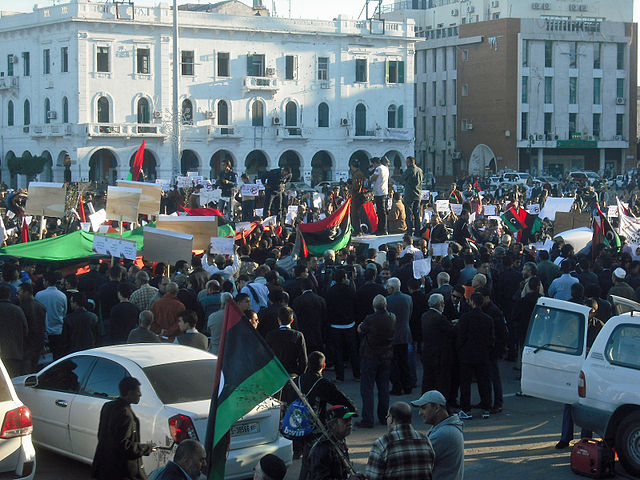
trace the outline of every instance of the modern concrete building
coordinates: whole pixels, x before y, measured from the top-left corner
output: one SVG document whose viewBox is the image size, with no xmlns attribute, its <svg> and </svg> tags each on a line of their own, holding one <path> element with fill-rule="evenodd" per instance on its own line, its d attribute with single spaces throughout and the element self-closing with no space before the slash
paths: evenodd
<svg viewBox="0 0 640 480">
<path fill-rule="evenodd" d="M 64 157 L 71 158 L 73 179 L 110 181 L 126 176 L 138 146 L 146 140 L 145 175 L 150 180 L 195 170 L 206 177 L 215 176 L 222 159 L 232 159 L 235 171 L 253 174 L 281 165 L 291 165 L 295 180 L 319 181 L 345 178 L 350 159 L 360 159 L 364 168 L 372 156 L 387 155 L 397 168 L 405 156 L 414 153 L 413 109 L 413 81 L 414 28 L 412 19 L 399 22 L 355 21 L 337 17 L 333 22 L 270 17 L 259 1 L 251 8 L 236 0 L 230 0 L 207 6 L 193 5 L 179 9 L 178 59 L 173 58 L 173 10 L 164 2 L 155 7 L 139 7 L 126 2 L 107 3 L 72 0 L 68 3 L 36 8 L 28 14 L 3 14 L 0 20 L 0 152 L 4 179 L 8 179 L 7 161 L 26 152 L 47 157 L 49 161 L 40 179 L 62 180 Z M 174 116 L 172 95 L 174 59 L 179 73 L 178 122 Z M 177 137 L 173 123 L 180 124 L 179 158 L 172 154 Z"/>
<path fill-rule="evenodd" d="M 544 2 L 492 0 L 417 0 L 392 3 L 385 7 L 383 17 L 389 20 L 412 18 L 416 21 L 416 34 L 426 39 L 416 44 L 416 154 L 427 170 L 439 175 L 481 174 L 509 169 L 563 176 L 571 170 L 588 169 L 610 175 L 636 166 L 637 120 L 637 25 L 632 23 L 632 0 L 622 0 L 614 5 L 597 1 L 559 0 Z"/>
</svg>

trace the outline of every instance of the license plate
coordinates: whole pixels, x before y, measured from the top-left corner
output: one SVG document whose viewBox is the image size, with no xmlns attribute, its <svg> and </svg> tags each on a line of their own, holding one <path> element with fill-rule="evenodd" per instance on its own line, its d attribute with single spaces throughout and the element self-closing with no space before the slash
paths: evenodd
<svg viewBox="0 0 640 480">
<path fill-rule="evenodd" d="M 255 434 L 260 432 L 259 422 L 252 422 L 250 423 L 245 423 L 231 426 L 231 436 L 235 436 Z"/>
</svg>

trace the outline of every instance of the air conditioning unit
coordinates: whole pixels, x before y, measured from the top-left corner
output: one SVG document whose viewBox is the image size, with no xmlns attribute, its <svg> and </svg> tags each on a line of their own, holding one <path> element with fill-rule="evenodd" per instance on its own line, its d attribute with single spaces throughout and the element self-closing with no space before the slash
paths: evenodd
<svg viewBox="0 0 640 480">
<path fill-rule="evenodd" d="M 546 141 L 550 141 L 553 140 L 553 135 L 549 133 L 546 133 L 544 136 Z"/>
<path fill-rule="evenodd" d="M 214 111 L 205 111 L 204 114 L 206 119 L 213 119 L 215 118 L 215 114 Z"/>
<path fill-rule="evenodd" d="M 459 14 L 459 10 L 457 9 L 452 9 L 451 12 L 451 16 L 458 16 Z"/>
<path fill-rule="evenodd" d="M 497 0 L 493 0 L 491 3 L 491 8 L 498 8 L 499 6 L 499 1 Z"/>
<path fill-rule="evenodd" d="M 541 8 L 545 10 L 549 10 L 551 8 L 550 3 L 543 3 L 542 5 L 541 3 Z"/>
<path fill-rule="evenodd" d="M 541 3 L 535 2 L 531 4 L 531 8 L 535 10 L 542 8 L 540 6 L 540 4 Z"/>
<path fill-rule="evenodd" d="M 536 140 L 541 141 L 545 139 L 543 138 L 545 138 L 543 134 L 537 134 L 536 136 Z"/>
<path fill-rule="evenodd" d="M 622 141 L 624 140 L 622 135 L 616 135 L 614 138 L 615 141 Z"/>
<path fill-rule="evenodd" d="M 624 105 L 625 103 L 625 98 L 623 97 L 617 97 L 616 100 L 616 105 Z"/>
<path fill-rule="evenodd" d="M 471 123 L 467 123 L 466 130 L 470 131 L 473 130 L 473 124 Z"/>
<path fill-rule="evenodd" d="M 272 124 L 275 125 L 280 125 L 281 122 L 279 116 L 278 118 L 277 116 L 272 118 Z"/>
<path fill-rule="evenodd" d="M 320 88 L 323 89 L 329 89 L 331 87 L 330 82 L 326 81 L 324 81 L 320 83 Z"/>
<path fill-rule="evenodd" d="M 15 64 L 19 63 L 18 62 L 18 56 L 16 55 L 10 55 L 9 58 L 9 62 Z"/>
<path fill-rule="evenodd" d="M 474 13 L 475 9 L 473 5 L 469 5 L 467 8 L 467 13 Z"/>
<path fill-rule="evenodd" d="M 340 125 L 343 126 L 349 126 L 349 119 L 347 118 L 342 118 L 340 121 Z"/>
<path fill-rule="evenodd" d="M 265 69 L 265 71 L 267 76 L 271 76 L 275 75 L 275 68 L 269 67 Z"/>
<path fill-rule="evenodd" d="M 57 118 L 57 112 L 55 111 L 51 111 L 47 112 L 47 119 L 52 120 L 58 119 Z"/>
<path fill-rule="evenodd" d="M 153 118 L 156 119 L 162 119 L 162 111 L 154 111 L 153 114 Z"/>
</svg>

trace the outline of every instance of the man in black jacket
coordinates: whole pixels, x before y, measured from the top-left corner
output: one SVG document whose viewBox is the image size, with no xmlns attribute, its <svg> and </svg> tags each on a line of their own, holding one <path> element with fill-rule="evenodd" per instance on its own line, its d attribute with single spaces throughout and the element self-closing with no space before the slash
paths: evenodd
<svg viewBox="0 0 640 480">
<path fill-rule="evenodd" d="M 140 425 L 138 419 L 131 409 L 131 404 L 138 404 L 141 397 L 140 382 L 134 377 L 124 377 L 119 384 L 120 397 L 103 405 L 100 415 L 98 434 L 98 441 L 92 467 L 92 477 L 101 480 L 146 480 L 147 478 L 141 458 L 143 456 L 148 456 L 153 450 L 153 443 L 140 443 Z"/>
<path fill-rule="evenodd" d="M 283 194 L 287 183 L 291 181 L 292 176 L 289 167 L 285 166 L 281 168 L 271 170 L 261 179 L 265 188 L 265 195 L 263 213 L 263 218 L 274 214 L 278 215 L 278 219 L 283 222 L 284 201 Z M 278 206 L 278 210 L 274 211 L 272 207 L 274 200 L 277 201 Z"/>
<path fill-rule="evenodd" d="M 323 351 L 326 321 L 326 303 L 324 299 L 313 291 L 313 284 L 311 278 L 303 278 L 301 282 L 302 292 L 291 304 L 296 315 L 296 326 L 303 334 L 306 342 L 308 351 Z"/>
<path fill-rule="evenodd" d="M 18 288 L 18 298 L 28 324 L 28 332 L 23 342 L 23 373 L 27 374 L 35 372 L 39 358 L 44 348 L 46 328 L 46 308 L 39 302 L 34 299 L 32 285 L 28 283 L 22 283 Z"/>
<path fill-rule="evenodd" d="M 305 339 L 302 333 L 291 328 L 291 324 L 294 319 L 294 312 L 290 307 L 282 306 L 278 312 L 279 329 L 270 332 L 266 335 L 265 339 L 288 373 L 293 376 L 301 375 L 305 372 L 307 365 L 307 352 Z"/>
<path fill-rule="evenodd" d="M 457 345 L 459 350 L 460 370 L 460 405 L 462 409 L 459 415 L 461 419 L 471 419 L 469 412 L 471 405 L 471 383 L 474 376 L 477 380 L 481 400 L 480 407 L 483 411 L 483 418 L 488 418 L 491 407 L 491 389 L 489 368 L 490 362 L 490 353 L 494 343 L 493 319 L 481 311 L 484 301 L 484 296 L 480 293 L 473 293 L 470 299 L 472 309 L 461 316 L 458 325 Z"/>
<path fill-rule="evenodd" d="M 375 268 L 375 264 L 369 264 L 365 270 L 364 275 L 365 282 L 356 290 L 356 308 L 357 322 L 360 323 L 366 316 L 374 313 L 372 302 L 376 295 L 386 295 L 386 291 L 383 285 L 377 282 L 376 280 L 378 273 L 377 268 Z"/>
<path fill-rule="evenodd" d="M 173 461 L 169 461 L 167 465 L 155 476 L 155 480 L 187 480 L 198 479 L 203 472 L 207 462 L 207 455 L 203 446 L 197 440 L 187 439 L 179 443 L 175 453 Z"/>
<path fill-rule="evenodd" d="M 393 341 L 395 329 L 396 317 L 387 311 L 387 305 L 386 298 L 382 295 L 377 295 L 372 302 L 374 313 L 367 316 L 359 326 L 358 331 L 361 337 L 361 357 L 362 377 L 360 387 L 362 402 L 362 421 L 357 423 L 357 427 L 372 428 L 374 424 L 374 382 L 378 390 L 378 399 L 377 416 L 380 424 L 386 424 L 386 417 L 389 406 L 389 382 L 391 362 L 393 355 Z"/>
<path fill-rule="evenodd" d="M 490 369 L 490 377 L 493 393 L 492 413 L 501 413 L 503 404 L 503 393 L 498 361 L 504 355 L 509 334 L 503 313 L 497 305 L 492 301 L 490 291 L 486 286 L 477 290 L 484 296 L 484 302 L 482 307 L 482 311 L 493 319 L 494 343 L 490 351 L 490 361 L 489 365 Z M 540 283 L 537 277 L 530 277 L 526 289 L 531 285 L 539 289 Z"/>
<path fill-rule="evenodd" d="M 95 347 L 98 336 L 98 319 L 96 315 L 86 309 L 87 300 L 83 292 L 75 292 L 70 299 L 72 311 L 64 320 L 62 334 L 62 340 L 66 354 Z"/>
<path fill-rule="evenodd" d="M 0 326 L 2 329 L 2 335 L 0 335 L 0 356 L 8 372 L 10 377 L 21 375 L 22 371 L 24 339 L 28 332 L 28 324 L 22 309 L 11 302 L 11 288 L 7 285 L 0 285 Z"/>
</svg>

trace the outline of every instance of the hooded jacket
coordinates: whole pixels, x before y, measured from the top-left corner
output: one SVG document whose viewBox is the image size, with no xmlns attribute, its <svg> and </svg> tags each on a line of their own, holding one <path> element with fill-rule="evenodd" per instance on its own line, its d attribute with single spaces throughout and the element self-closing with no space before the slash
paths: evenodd
<svg viewBox="0 0 640 480">
<path fill-rule="evenodd" d="M 428 433 L 428 437 L 431 442 L 435 455 L 435 461 L 432 473 L 432 480 L 462 480 L 464 475 L 464 447 L 463 424 L 458 415 L 453 414 L 437 425 L 433 426 Z"/>
</svg>

